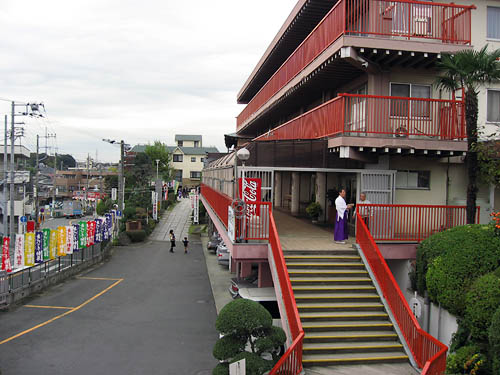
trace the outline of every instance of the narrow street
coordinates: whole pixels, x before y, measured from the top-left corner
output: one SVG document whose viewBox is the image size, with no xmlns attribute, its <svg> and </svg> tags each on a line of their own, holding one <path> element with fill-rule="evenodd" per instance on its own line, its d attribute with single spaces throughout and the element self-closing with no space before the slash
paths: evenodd
<svg viewBox="0 0 500 375">
<path fill-rule="evenodd" d="M 216 363 L 211 353 L 217 337 L 215 326 L 216 313 L 201 244 L 192 240 L 190 244 L 190 253 L 184 254 L 180 241 L 183 233 L 179 231 L 177 235 L 178 242 L 175 254 L 168 253 L 169 243 L 162 241 L 149 241 L 141 244 L 115 248 L 112 257 L 108 262 L 54 287 L 7 312 L 0 313 L 0 369 L 2 375 L 23 374 L 165 374 L 209 375 Z M 172 212 L 167 213 L 151 238 L 165 238 L 163 231 L 190 226 L 177 222 L 181 218 L 189 218 L 185 210 L 190 210 L 189 201 L 184 199 Z"/>
</svg>

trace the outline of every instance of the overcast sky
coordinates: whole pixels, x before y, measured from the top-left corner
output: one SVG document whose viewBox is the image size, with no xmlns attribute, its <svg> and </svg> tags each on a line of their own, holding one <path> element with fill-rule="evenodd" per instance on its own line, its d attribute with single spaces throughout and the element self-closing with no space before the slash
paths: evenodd
<svg viewBox="0 0 500 375">
<path fill-rule="evenodd" d="M 236 104 L 236 95 L 295 4 L 297 0 L 254 0 L 250 1 L 228 0 L 203 1 L 143 0 L 1 0 L 0 5 L 0 98 L 26 102 L 41 101 L 45 103 L 48 120 L 25 119 L 25 137 L 20 141 L 34 151 L 37 134 L 44 135 L 46 125 L 49 133 L 57 133 L 58 153 L 72 153 L 77 159 L 84 159 L 89 152 L 94 158 L 98 149 L 98 160 L 117 161 L 119 151 L 117 147 L 101 142 L 102 138 L 122 139 L 131 144 L 154 142 L 155 138 L 172 145 L 176 134 L 202 134 L 204 146 L 215 146 L 225 152 L 223 134 L 235 131 L 235 118 L 244 107 Z M 9 102 L 0 101 L 0 113 L 10 112 Z M 43 138 L 40 146 L 46 146 Z"/>
</svg>

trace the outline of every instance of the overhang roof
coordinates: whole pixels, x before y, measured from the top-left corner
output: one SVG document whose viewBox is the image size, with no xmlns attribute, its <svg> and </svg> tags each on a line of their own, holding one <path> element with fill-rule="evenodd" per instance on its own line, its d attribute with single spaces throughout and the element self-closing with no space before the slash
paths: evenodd
<svg viewBox="0 0 500 375">
<path fill-rule="evenodd" d="M 299 0 L 283 25 L 278 32 L 250 75 L 238 94 L 237 99 L 238 103 L 248 103 L 261 88 L 290 55 L 302 42 L 307 36 L 328 12 L 338 0 Z"/>
<path fill-rule="evenodd" d="M 166 150 L 171 153 L 178 149 L 185 155 L 204 155 L 207 153 L 217 153 L 220 151 L 215 147 L 189 147 L 169 146 L 165 146 Z M 135 145 L 131 151 L 137 153 L 145 151 L 146 145 Z"/>
<path fill-rule="evenodd" d="M 175 136 L 175 141 L 200 141 L 201 143 L 202 139 L 202 136 L 200 135 L 186 135 L 178 134 L 176 135 Z"/>
</svg>

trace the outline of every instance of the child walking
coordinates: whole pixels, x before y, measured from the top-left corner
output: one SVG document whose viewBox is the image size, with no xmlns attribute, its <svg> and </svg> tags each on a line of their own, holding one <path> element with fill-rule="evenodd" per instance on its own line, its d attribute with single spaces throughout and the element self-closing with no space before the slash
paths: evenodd
<svg viewBox="0 0 500 375">
<path fill-rule="evenodd" d="M 172 253 L 174 252 L 173 248 L 176 246 L 175 241 L 175 235 L 172 229 L 171 229 L 169 233 L 170 241 L 171 244 L 170 251 Z"/>
<path fill-rule="evenodd" d="M 184 251 L 185 249 L 184 253 L 187 254 L 188 250 L 188 245 L 189 241 L 188 241 L 187 237 L 184 237 L 184 240 L 182 241 L 184 245 Z"/>
</svg>

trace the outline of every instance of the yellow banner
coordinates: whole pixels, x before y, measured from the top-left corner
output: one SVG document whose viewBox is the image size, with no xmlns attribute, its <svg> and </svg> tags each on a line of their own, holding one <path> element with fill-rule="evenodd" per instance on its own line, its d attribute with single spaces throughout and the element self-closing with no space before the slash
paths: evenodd
<svg viewBox="0 0 500 375">
<path fill-rule="evenodd" d="M 25 238 L 25 266 L 34 266 L 35 248 L 35 233 L 26 233 Z"/>
<path fill-rule="evenodd" d="M 57 254 L 59 256 L 65 256 L 66 254 L 66 227 L 62 226 L 59 226 L 57 230 L 57 241 L 58 239 Z"/>
<path fill-rule="evenodd" d="M 56 229 L 52 229 L 50 233 L 50 242 L 49 246 L 50 252 L 50 259 L 52 260 L 56 258 L 57 254 L 57 231 Z"/>
</svg>

